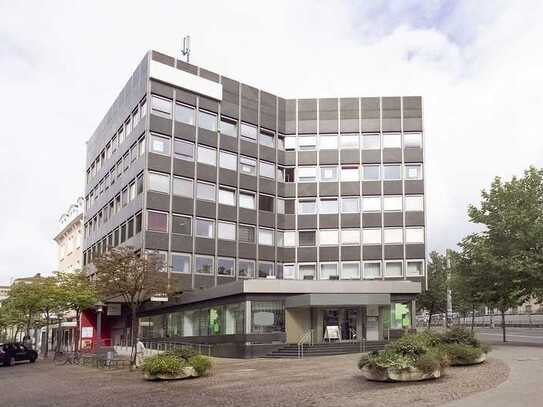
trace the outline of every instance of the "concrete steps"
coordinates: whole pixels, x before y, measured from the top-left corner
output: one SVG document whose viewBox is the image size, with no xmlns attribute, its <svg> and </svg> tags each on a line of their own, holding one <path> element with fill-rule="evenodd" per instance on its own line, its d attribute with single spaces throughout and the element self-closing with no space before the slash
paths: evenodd
<svg viewBox="0 0 543 407">
<path fill-rule="evenodd" d="M 344 342 L 333 342 L 331 343 L 325 343 L 310 345 L 304 345 L 303 352 L 303 357 L 324 356 L 339 355 L 343 354 L 360 353 L 361 349 L 360 343 Z M 298 348 L 297 344 L 286 344 L 285 346 L 268 354 L 263 357 L 270 358 L 298 358 Z M 386 341 L 368 341 L 362 351 L 369 352 L 378 350 L 382 350 L 387 343 Z"/>
</svg>

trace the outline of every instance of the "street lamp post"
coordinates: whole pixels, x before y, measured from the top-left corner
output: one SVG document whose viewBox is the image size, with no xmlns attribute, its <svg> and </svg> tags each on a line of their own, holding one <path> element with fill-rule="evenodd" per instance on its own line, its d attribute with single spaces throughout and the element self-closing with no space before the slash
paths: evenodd
<svg viewBox="0 0 543 407">
<path fill-rule="evenodd" d="M 96 304 L 97 321 L 96 324 L 96 342 L 95 351 L 98 356 L 101 344 L 101 327 L 102 319 L 103 305 L 101 302 Z"/>
</svg>

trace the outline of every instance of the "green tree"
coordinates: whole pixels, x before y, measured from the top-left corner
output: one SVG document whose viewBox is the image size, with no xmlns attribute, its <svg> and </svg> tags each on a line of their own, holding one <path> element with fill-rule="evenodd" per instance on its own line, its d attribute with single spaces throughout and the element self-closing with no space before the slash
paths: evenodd
<svg viewBox="0 0 543 407">
<path fill-rule="evenodd" d="M 30 330 L 35 320 L 40 318 L 41 306 L 43 299 L 40 283 L 39 282 L 40 278 L 37 277 L 29 282 L 19 282 L 12 285 L 9 291 L 9 295 L 8 300 L 11 307 L 21 314 L 25 322 L 24 327 L 26 335 L 30 335 Z"/>
<path fill-rule="evenodd" d="M 14 305 L 9 299 L 3 301 L 0 307 L 0 342 L 10 340 L 15 342 L 18 333 L 24 331 L 27 321 L 26 315 L 17 308 Z M 12 333 L 12 338 L 9 337 L 10 330 Z"/>
<path fill-rule="evenodd" d="M 428 313 L 428 327 L 431 327 L 432 316 L 446 311 L 447 303 L 447 268 L 446 257 L 434 251 L 430 253 L 430 259 L 427 266 L 428 282 L 428 288 L 417 297 L 416 303 L 419 310 L 426 310 Z"/>
<path fill-rule="evenodd" d="M 46 323 L 46 333 L 45 340 L 44 357 L 47 358 L 49 350 L 50 324 L 53 316 L 57 316 L 61 313 L 65 312 L 68 308 L 64 290 L 62 290 L 59 280 L 57 276 L 52 276 L 50 277 L 41 278 L 36 280 L 38 284 L 38 291 L 41 295 L 40 308 Z"/>
</svg>

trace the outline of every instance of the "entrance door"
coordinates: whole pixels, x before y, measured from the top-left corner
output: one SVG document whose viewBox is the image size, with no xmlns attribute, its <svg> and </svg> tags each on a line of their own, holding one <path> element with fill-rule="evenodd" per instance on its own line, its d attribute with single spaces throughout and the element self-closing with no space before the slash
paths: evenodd
<svg viewBox="0 0 543 407">
<path fill-rule="evenodd" d="M 324 309 L 323 312 L 323 336 L 324 341 L 332 342 L 333 341 L 341 341 L 341 328 L 340 321 L 341 317 L 340 310 L 336 309 Z"/>
<path fill-rule="evenodd" d="M 358 310 L 354 309 L 344 309 L 343 312 L 344 316 L 342 322 L 342 338 L 346 340 L 359 340 L 359 334 L 357 330 Z"/>
</svg>

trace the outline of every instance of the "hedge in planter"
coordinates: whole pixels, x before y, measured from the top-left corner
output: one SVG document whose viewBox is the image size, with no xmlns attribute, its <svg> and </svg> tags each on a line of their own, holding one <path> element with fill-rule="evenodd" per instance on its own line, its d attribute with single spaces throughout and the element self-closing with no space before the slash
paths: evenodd
<svg viewBox="0 0 543 407">
<path fill-rule="evenodd" d="M 150 380 L 168 380 L 181 379 L 200 376 L 205 374 L 211 368 L 211 363 L 208 358 L 193 352 L 184 352 L 166 353 L 153 356 L 145 359 L 143 371 L 145 379 Z"/>
<path fill-rule="evenodd" d="M 482 363 L 486 360 L 486 355 L 490 350 L 489 346 L 481 342 L 475 337 L 473 333 L 461 327 L 455 327 L 440 335 L 441 346 L 442 350 L 446 353 L 452 366 L 461 365 L 466 365 Z"/>
</svg>

